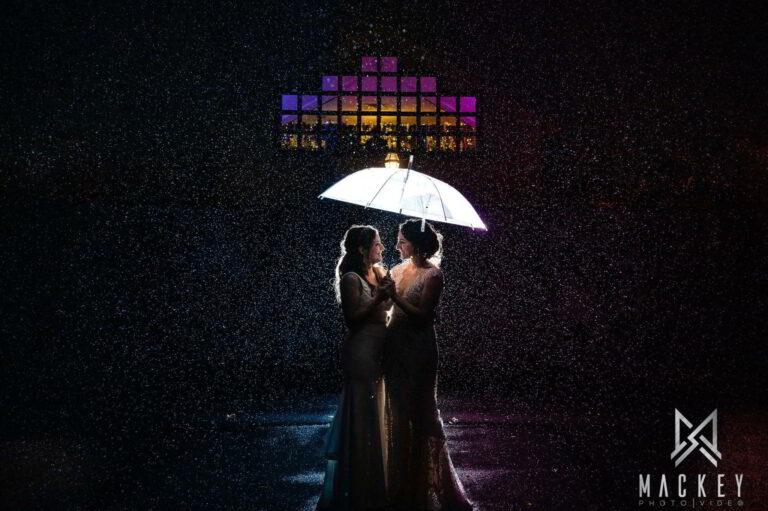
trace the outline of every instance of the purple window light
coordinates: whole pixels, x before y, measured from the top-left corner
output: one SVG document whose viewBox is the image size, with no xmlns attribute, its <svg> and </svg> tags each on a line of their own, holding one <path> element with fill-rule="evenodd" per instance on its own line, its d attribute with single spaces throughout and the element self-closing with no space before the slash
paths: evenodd
<svg viewBox="0 0 768 511">
<path fill-rule="evenodd" d="M 378 62 L 376 57 L 366 56 L 362 57 L 362 61 L 361 70 L 364 72 L 377 72 L 377 66 Z"/>
<path fill-rule="evenodd" d="M 292 115 L 282 115 L 281 118 L 281 122 L 284 126 L 285 125 L 298 122 L 298 116 L 294 114 Z"/>
<path fill-rule="evenodd" d="M 323 76 L 322 83 L 322 91 L 338 91 L 338 76 Z"/>
<path fill-rule="evenodd" d="M 474 116 L 463 116 L 461 117 L 460 118 L 460 124 L 463 126 L 467 126 L 474 130 L 477 126 L 477 118 Z"/>
<path fill-rule="evenodd" d="M 397 72 L 397 57 L 382 57 L 381 62 L 381 72 Z"/>
<path fill-rule="evenodd" d="M 401 92 L 415 93 L 417 90 L 417 81 L 416 77 L 402 77 L 401 80 L 401 89 L 400 87 Z"/>
<path fill-rule="evenodd" d="M 318 104 L 318 100 L 317 96 L 313 95 L 302 95 L 301 98 L 302 110 L 317 110 Z"/>
<path fill-rule="evenodd" d="M 444 96 L 440 98 L 440 112 L 456 112 L 456 96 Z"/>
<path fill-rule="evenodd" d="M 381 90 L 385 92 L 397 92 L 397 77 L 381 77 Z"/>
<path fill-rule="evenodd" d="M 420 77 L 421 87 L 421 92 L 436 92 L 436 77 Z"/>
<path fill-rule="evenodd" d="M 297 95 L 282 95 L 282 99 L 281 102 L 283 110 L 297 110 L 298 101 L 297 100 Z"/>
<path fill-rule="evenodd" d="M 367 92 L 375 92 L 377 89 L 377 78 L 374 76 L 362 76 L 362 84 L 361 90 Z"/>
<path fill-rule="evenodd" d="M 476 97 L 460 97 L 460 112 L 476 112 Z"/>
<path fill-rule="evenodd" d="M 343 76 L 342 81 L 343 91 L 353 92 L 357 91 L 357 76 Z"/>
</svg>

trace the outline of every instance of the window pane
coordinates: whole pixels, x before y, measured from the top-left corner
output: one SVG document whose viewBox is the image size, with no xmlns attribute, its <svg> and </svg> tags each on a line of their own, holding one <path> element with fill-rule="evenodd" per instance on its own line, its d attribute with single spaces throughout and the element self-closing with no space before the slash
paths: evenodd
<svg viewBox="0 0 768 511">
<path fill-rule="evenodd" d="M 377 96 L 362 96 L 361 101 L 362 99 L 362 110 L 365 111 L 373 111 L 373 112 L 377 111 Z"/>
<path fill-rule="evenodd" d="M 381 77 L 381 90 L 385 92 L 397 92 L 397 77 Z"/>
<path fill-rule="evenodd" d="M 383 131 L 388 132 L 392 132 L 396 131 L 397 116 L 381 116 L 381 127 Z"/>
<path fill-rule="evenodd" d="M 338 120 L 336 115 L 323 115 L 322 118 L 322 123 L 323 127 L 334 125 L 338 124 Z"/>
<path fill-rule="evenodd" d="M 338 76 L 323 76 L 322 85 L 322 91 L 338 91 Z"/>
<path fill-rule="evenodd" d="M 435 126 L 436 122 L 436 117 L 434 116 L 425 116 L 421 115 L 419 121 L 419 125 L 424 126 Z"/>
<path fill-rule="evenodd" d="M 465 136 L 462 138 L 461 149 L 463 151 L 472 150 L 476 150 L 476 136 Z"/>
<path fill-rule="evenodd" d="M 306 130 L 312 130 L 316 129 L 318 120 L 318 116 L 314 115 L 301 115 L 301 121 L 302 127 Z"/>
<path fill-rule="evenodd" d="M 361 90 L 365 92 L 377 92 L 377 77 L 373 76 L 362 76 L 362 83 Z"/>
<path fill-rule="evenodd" d="M 282 115 L 281 118 L 281 124 L 284 128 L 297 126 L 298 122 L 298 116 L 296 115 Z"/>
<path fill-rule="evenodd" d="M 397 98 L 393 96 L 381 96 L 381 111 L 396 111 Z"/>
<path fill-rule="evenodd" d="M 397 72 L 397 57 L 381 57 L 381 72 L 393 72 L 391 73 Z"/>
<path fill-rule="evenodd" d="M 362 58 L 362 64 L 361 69 L 365 72 L 377 72 L 377 57 L 366 56 Z"/>
<path fill-rule="evenodd" d="M 437 98 L 433 96 L 421 96 L 421 112 L 436 112 L 436 104 Z"/>
<path fill-rule="evenodd" d="M 456 112 L 456 96 L 440 96 L 440 108 L 441 112 Z"/>
<path fill-rule="evenodd" d="M 301 100 L 302 105 L 302 110 L 317 110 L 318 105 L 317 102 L 318 101 L 317 96 L 313 95 L 301 95 L 302 101 Z"/>
<path fill-rule="evenodd" d="M 464 131 L 475 131 L 477 126 L 477 121 L 476 117 L 472 116 L 461 116 L 460 119 L 460 128 Z"/>
<path fill-rule="evenodd" d="M 361 131 L 365 132 L 374 130 L 377 126 L 377 116 L 361 116 Z"/>
<path fill-rule="evenodd" d="M 441 115 L 440 123 L 444 131 L 448 132 L 453 130 L 457 123 L 456 118 L 451 116 L 447 117 Z"/>
<path fill-rule="evenodd" d="M 298 135 L 292 134 L 284 134 L 281 139 L 281 147 L 284 149 L 294 149 L 298 147 Z"/>
<path fill-rule="evenodd" d="M 323 95 L 322 98 L 322 111 L 337 111 L 338 107 L 337 100 L 338 96 L 327 96 Z"/>
<path fill-rule="evenodd" d="M 405 92 L 414 93 L 417 91 L 417 81 L 416 77 L 402 77 L 401 80 L 401 89 L 400 87 L 401 92 Z"/>
<path fill-rule="evenodd" d="M 282 110 L 298 110 L 297 103 L 298 105 L 297 99 L 297 95 L 282 95 Z"/>
<path fill-rule="evenodd" d="M 432 92 L 432 93 L 436 92 L 436 77 L 421 77 L 420 80 L 421 88 L 421 92 Z"/>
<path fill-rule="evenodd" d="M 440 137 L 440 149 L 447 151 L 456 151 L 456 141 L 455 137 L 449 136 Z"/>
<path fill-rule="evenodd" d="M 384 138 L 387 143 L 387 148 L 389 149 L 396 150 L 397 148 L 397 136 L 395 135 L 385 135 Z"/>
<path fill-rule="evenodd" d="M 476 97 L 460 97 L 460 112 L 476 112 Z"/>
<path fill-rule="evenodd" d="M 400 110 L 403 112 L 416 112 L 416 96 L 401 96 L 401 103 Z"/>
<path fill-rule="evenodd" d="M 357 116 L 355 115 L 345 115 L 343 116 L 342 117 L 342 124 L 347 126 L 351 126 L 355 127 L 357 123 Z"/>
<path fill-rule="evenodd" d="M 354 92 L 357 91 L 357 76 L 344 76 L 342 80 L 343 88 L 344 91 Z"/>
<path fill-rule="evenodd" d="M 400 126 L 401 130 L 405 131 L 409 131 L 415 129 L 416 125 L 416 115 L 401 115 L 400 120 Z"/>
<path fill-rule="evenodd" d="M 357 96 L 342 96 L 342 111 L 357 111 L 358 107 L 357 100 Z"/>
</svg>

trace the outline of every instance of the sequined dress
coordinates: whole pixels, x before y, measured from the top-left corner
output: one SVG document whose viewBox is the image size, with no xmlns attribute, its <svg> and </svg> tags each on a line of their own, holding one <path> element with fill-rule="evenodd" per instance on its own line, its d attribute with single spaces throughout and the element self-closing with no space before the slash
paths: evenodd
<svg viewBox="0 0 768 511">
<path fill-rule="evenodd" d="M 443 426 L 436 400 L 437 384 L 438 350 L 433 321 L 418 321 L 410 317 L 395 304 L 387 330 L 384 364 L 386 388 L 385 437 L 388 444 L 387 477 L 391 509 L 413 511 L 464 511 L 474 509 L 467 498 L 450 458 Z M 393 268 L 392 275 L 399 293 L 411 304 L 419 305 L 424 285 L 430 277 L 442 279 L 442 271 L 436 267 L 421 269 L 404 290 L 399 287 L 406 262 Z"/>
</svg>

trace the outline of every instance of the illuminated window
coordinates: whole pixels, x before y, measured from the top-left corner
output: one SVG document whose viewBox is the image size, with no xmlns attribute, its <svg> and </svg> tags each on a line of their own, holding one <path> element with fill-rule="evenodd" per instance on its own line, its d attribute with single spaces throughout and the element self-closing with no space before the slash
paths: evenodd
<svg viewBox="0 0 768 511">
<path fill-rule="evenodd" d="M 397 77 L 381 77 L 381 91 L 386 92 L 397 92 Z"/>
<path fill-rule="evenodd" d="M 419 125 L 421 126 L 434 127 L 436 124 L 436 117 L 434 116 L 425 116 L 423 115 L 419 117 Z"/>
<path fill-rule="evenodd" d="M 308 111 L 309 110 L 317 110 L 318 106 L 318 99 L 316 95 L 302 95 L 301 98 L 302 110 Z"/>
<path fill-rule="evenodd" d="M 417 100 L 416 96 L 401 96 L 401 101 L 400 112 L 416 112 L 416 100 Z"/>
<path fill-rule="evenodd" d="M 298 110 L 298 106 L 297 95 L 282 95 L 281 105 L 283 110 Z"/>
<path fill-rule="evenodd" d="M 422 93 L 426 92 L 431 93 L 436 93 L 436 77 L 421 77 L 420 79 L 421 91 Z"/>
<path fill-rule="evenodd" d="M 318 120 L 318 116 L 314 115 L 305 115 L 307 114 L 301 116 L 301 121 L 302 127 L 306 130 L 312 130 L 316 129 Z"/>
<path fill-rule="evenodd" d="M 401 131 L 405 131 L 407 132 L 412 130 L 416 128 L 416 115 L 401 115 L 400 119 L 400 123 Z"/>
<path fill-rule="evenodd" d="M 343 76 L 342 81 L 343 91 L 350 92 L 357 92 L 357 76 Z"/>
<path fill-rule="evenodd" d="M 335 125 L 338 123 L 338 119 L 336 115 L 323 115 L 321 121 L 322 119 L 322 124 L 324 128 L 327 127 Z"/>
<path fill-rule="evenodd" d="M 447 151 L 456 151 L 456 141 L 455 137 L 449 136 L 441 136 L 440 139 L 440 149 Z"/>
<path fill-rule="evenodd" d="M 281 124 L 284 128 L 293 127 L 297 125 L 298 123 L 298 116 L 294 114 L 289 114 L 291 115 L 282 115 L 281 118 Z"/>
<path fill-rule="evenodd" d="M 338 104 L 337 100 L 338 96 L 322 96 L 322 111 L 337 111 L 338 108 Z"/>
<path fill-rule="evenodd" d="M 357 96 L 342 96 L 342 111 L 357 111 L 358 107 Z"/>
<path fill-rule="evenodd" d="M 472 116 L 463 116 L 459 118 L 461 131 L 470 132 L 475 132 L 477 125 L 477 121 L 476 117 Z"/>
<path fill-rule="evenodd" d="M 436 112 L 437 98 L 433 96 L 422 96 L 420 102 L 421 100 L 421 112 Z"/>
<path fill-rule="evenodd" d="M 374 130 L 377 126 L 377 116 L 371 116 L 363 115 L 361 118 L 361 131 L 365 132 L 369 132 Z"/>
<path fill-rule="evenodd" d="M 400 81 L 401 81 L 400 91 L 403 92 L 413 93 L 417 92 L 417 77 L 402 77 Z"/>
<path fill-rule="evenodd" d="M 456 112 L 456 96 L 440 96 L 440 112 Z"/>
<path fill-rule="evenodd" d="M 322 80 L 322 91 L 338 91 L 338 76 L 324 76 Z"/>
<path fill-rule="evenodd" d="M 466 97 L 462 96 L 460 99 L 460 112 L 476 112 L 476 97 Z"/>
<path fill-rule="evenodd" d="M 378 68 L 378 59 L 375 57 L 365 56 L 367 57 L 362 57 L 362 61 L 361 70 L 364 72 L 374 72 L 374 73 L 378 71 L 377 66 Z"/>
<path fill-rule="evenodd" d="M 361 90 L 365 92 L 377 92 L 377 77 L 373 76 L 363 76 L 361 80 L 362 84 L 361 85 Z"/>
<path fill-rule="evenodd" d="M 356 127 L 357 123 L 357 116 L 355 115 L 345 115 L 341 117 L 343 125 L 348 126 Z"/>
<path fill-rule="evenodd" d="M 362 104 L 361 106 L 361 110 L 367 112 L 373 112 L 377 111 L 377 96 L 362 96 L 361 100 Z"/>
<path fill-rule="evenodd" d="M 397 125 L 397 116 L 381 116 L 381 127 L 384 132 L 392 132 L 396 131 Z"/>
<path fill-rule="evenodd" d="M 294 134 L 284 134 L 281 138 L 281 147 L 284 149 L 294 149 L 298 148 L 298 135 Z"/>
<path fill-rule="evenodd" d="M 455 127 L 457 123 L 456 117 L 450 116 L 441 116 L 440 120 L 440 124 L 444 132 L 452 132 Z"/>
<path fill-rule="evenodd" d="M 381 111 L 386 112 L 392 112 L 396 111 L 397 103 L 397 98 L 392 96 L 381 96 Z"/>
<path fill-rule="evenodd" d="M 397 72 L 397 57 L 381 57 L 381 72 L 393 73 Z"/>
<path fill-rule="evenodd" d="M 387 144 L 387 148 L 396 150 L 397 148 L 397 136 L 395 135 L 386 135 L 383 137 Z"/>
</svg>

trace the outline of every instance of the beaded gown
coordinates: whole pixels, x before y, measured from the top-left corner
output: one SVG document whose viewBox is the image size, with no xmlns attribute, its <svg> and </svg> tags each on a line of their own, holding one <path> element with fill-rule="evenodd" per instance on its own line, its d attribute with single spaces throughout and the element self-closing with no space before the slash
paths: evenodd
<svg viewBox="0 0 768 511">
<path fill-rule="evenodd" d="M 384 364 L 386 387 L 386 402 L 387 480 L 391 509 L 414 511 L 465 511 L 473 509 L 453 466 L 447 447 L 443 425 L 436 402 L 438 355 L 434 321 L 421 321 L 411 318 L 395 304 L 387 329 Z M 401 290 L 403 271 L 410 262 L 405 262 L 391 269 L 397 290 L 405 300 L 414 305 L 419 306 L 425 284 L 431 278 L 443 280 L 442 270 L 434 266 L 415 270 L 419 273 Z"/>
<path fill-rule="evenodd" d="M 386 449 L 387 443 L 382 436 L 384 432 L 383 422 L 384 386 L 382 375 L 382 367 L 387 311 L 392 302 L 383 301 L 366 318 L 354 324 L 348 324 L 348 332 L 343 342 L 341 353 L 341 362 L 344 374 L 344 382 L 339 405 L 326 440 L 326 469 L 323 488 L 316 510 L 350 511 L 384 509 L 387 501 L 385 477 Z M 375 288 L 355 272 L 350 272 L 342 276 L 342 286 L 350 286 L 357 291 L 353 294 L 352 303 L 341 303 L 344 308 L 358 309 L 365 306 L 374 299 Z"/>
</svg>

